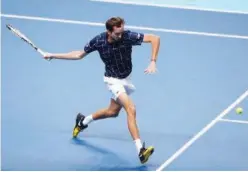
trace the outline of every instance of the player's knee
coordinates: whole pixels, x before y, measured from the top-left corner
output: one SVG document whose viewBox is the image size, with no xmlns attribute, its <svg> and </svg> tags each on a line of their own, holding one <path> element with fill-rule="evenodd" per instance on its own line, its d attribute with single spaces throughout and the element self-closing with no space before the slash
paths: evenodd
<svg viewBox="0 0 248 172">
<path fill-rule="evenodd" d="M 119 110 L 110 109 L 108 110 L 106 115 L 110 117 L 118 117 L 119 113 Z"/>
<path fill-rule="evenodd" d="M 135 117 L 136 115 L 136 109 L 135 105 L 131 104 L 128 106 L 127 112 L 128 110 L 128 114 Z"/>
</svg>

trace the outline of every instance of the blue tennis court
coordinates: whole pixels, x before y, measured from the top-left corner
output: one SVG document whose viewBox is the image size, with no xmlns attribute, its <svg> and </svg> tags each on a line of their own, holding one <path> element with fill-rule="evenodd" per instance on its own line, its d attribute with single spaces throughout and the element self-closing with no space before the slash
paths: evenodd
<svg viewBox="0 0 248 172">
<path fill-rule="evenodd" d="M 2 0 L 1 24 L 2 41 L 1 66 L 2 78 L 1 91 L 2 95 L 1 128 L 1 170 L 30 170 L 89 171 L 98 170 L 113 171 L 198 170 L 248 170 L 248 66 L 248 14 L 241 14 L 216 12 L 115 3 L 98 2 L 87 0 L 67 1 L 51 0 L 46 2 L 42 1 L 23 0 L 18 2 L 14 0 Z M 79 61 L 54 60 L 50 62 L 43 60 L 41 56 L 7 30 L 5 24 L 12 24 L 26 34 L 39 46 L 46 51 L 54 53 L 83 49 L 84 45 L 97 34 L 105 30 L 104 23 L 110 16 L 122 16 L 126 21 L 126 28 L 138 32 L 156 34 L 160 36 L 161 42 L 157 65 L 159 73 L 152 75 L 145 75 L 143 71 L 148 65 L 152 49 L 148 43 L 133 49 L 133 67 L 132 79 L 137 89 L 132 96 L 137 108 L 137 119 L 140 130 L 141 137 L 147 144 L 155 146 L 155 151 L 148 163 L 144 165 L 140 164 L 134 144 L 128 131 L 125 112 L 122 110 L 118 118 L 93 122 L 87 130 L 79 135 L 78 139 L 72 139 L 72 131 L 76 114 L 80 112 L 87 115 L 107 106 L 111 95 L 106 88 L 103 82 L 104 66 L 98 54 L 94 53 Z M 236 107 L 242 107 L 244 111 L 241 115 L 235 113 Z"/>
</svg>

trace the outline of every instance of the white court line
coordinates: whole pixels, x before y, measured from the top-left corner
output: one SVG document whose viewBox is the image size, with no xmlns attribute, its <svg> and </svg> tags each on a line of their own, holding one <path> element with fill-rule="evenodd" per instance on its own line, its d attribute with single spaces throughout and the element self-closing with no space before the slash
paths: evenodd
<svg viewBox="0 0 248 172">
<path fill-rule="evenodd" d="M 179 149 L 168 159 L 155 171 L 161 171 L 169 165 L 176 159 L 185 151 L 197 140 L 203 135 L 212 127 L 221 119 L 227 114 L 236 106 L 245 99 L 248 95 L 248 90 L 246 90 L 237 100 L 228 107 L 214 119 L 208 124 L 192 138 L 187 142 Z"/>
<path fill-rule="evenodd" d="M 248 124 L 248 121 L 242 120 L 237 120 L 223 119 L 219 119 L 219 121 L 226 122 L 237 123 L 244 124 Z"/>
<path fill-rule="evenodd" d="M 147 6 L 158 7 L 168 8 L 181 9 L 189 10 L 204 11 L 212 12 L 223 13 L 240 14 L 248 14 L 248 12 L 244 11 L 225 10 L 221 10 L 213 9 L 195 7 L 189 6 L 178 6 L 174 5 L 160 4 L 149 3 L 128 1 L 128 0 L 123 1 L 121 0 L 90 0 L 90 1 L 110 3 L 126 4 L 131 5 Z"/>
<path fill-rule="evenodd" d="M 160 28 L 156 28 L 139 26 L 126 25 L 125 27 L 128 29 L 133 29 L 145 31 L 152 31 L 170 33 L 182 34 L 193 35 L 205 36 L 214 37 L 226 38 L 239 39 L 243 39 L 248 40 L 248 36 L 237 35 L 223 34 L 216 33 L 200 32 L 188 31 L 180 30 L 176 30 Z M 11 18 L 21 19 L 32 20 L 42 21 L 53 22 L 67 23 L 74 24 L 86 25 L 93 26 L 105 27 L 105 23 L 94 22 L 82 21 L 72 20 L 60 19 L 48 18 L 40 17 L 28 16 L 9 14 L 1 14 L 2 17 Z"/>
<path fill-rule="evenodd" d="M 0 72 L 0 90 L 3 90 L 2 89 L 2 69 Z M 0 56 L 1 56 L 0 60 L 0 64 L 2 64 L 2 46 L 0 46 Z M 2 125 L 2 107 L 1 105 L 0 107 L 0 115 L 1 113 L 0 118 L 0 122 Z M 0 29 L 0 34 L 1 32 L 0 36 L 0 40 L 2 40 L 2 27 Z M 2 158 L 0 158 L 0 169 L 2 169 Z M 2 105 L 2 91 L 1 91 L 0 104 Z M 1 135 L 2 137 L 2 127 L 0 127 L 0 136 L 2 139 Z M 2 143 L 0 140 L 0 147 L 2 148 Z M 0 151 L 0 155 L 2 155 L 2 150 L 1 148 Z M 0 18 L 0 22 L 1 26 L 2 26 L 2 22 Z"/>
</svg>

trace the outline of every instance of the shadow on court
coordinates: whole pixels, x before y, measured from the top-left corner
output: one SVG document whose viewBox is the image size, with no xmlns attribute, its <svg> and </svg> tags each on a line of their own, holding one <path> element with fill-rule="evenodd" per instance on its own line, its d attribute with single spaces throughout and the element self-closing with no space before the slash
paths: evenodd
<svg viewBox="0 0 248 172">
<path fill-rule="evenodd" d="M 96 167 L 94 164 L 88 166 L 91 166 L 90 170 L 103 171 L 146 171 L 148 170 L 148 166 L 146 165 L 134 166 L 130 165 L 129 161 L 125 159 L 113 152 L 107 149 L 96 146 L 88 142 L 89 141 L 82 140 L 78 138 L 73 138 L 72 140 L 71 138 L 71 143 L 75 145 L 84 147 L 88 149 L 89 151 L 93 152 L 96 156 L 99 154 L 101 154 L 102 158 L 102 160 L 101 164 L 96 164 L 96 165 Z M 76 170 L 85 170 L 85 166 L 80 167 L 77 168 Z M 100 165 L 101 166 L 97 166 L 98 165 Z"/>
</svg>

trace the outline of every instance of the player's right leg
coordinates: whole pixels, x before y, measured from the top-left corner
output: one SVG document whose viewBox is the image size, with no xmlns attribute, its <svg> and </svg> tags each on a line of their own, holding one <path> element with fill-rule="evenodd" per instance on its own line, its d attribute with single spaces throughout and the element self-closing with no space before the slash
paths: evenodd
<svg viewBox="0 0 248 172">
<path fill-rule="evenodd" d="M 116 117 L 118 116 L 120 111 L 122 107 L 117 101 L 112 98 L 111 98 L 109 107 L 102 109 L 97 111 L 93 114 L 92 115 L 93 120 L 98 120 L 107 118 L 111 118 Z"/>
<path fill-rule="evenodd" d="M 80 132 L 87 128 L 89 123 L 93 121 L 108 118 L 117 117 L 122 107 L 122 106 L 113 99 L 111 98 L 109 107 L 101 109 L 90 115 L 86 117 L 83 114 L 79 113 L 76 118 L 76 123 L 73 132 L 73 137 L 77 137 L 77 136 L 79 133 Z"/>
</svg>

